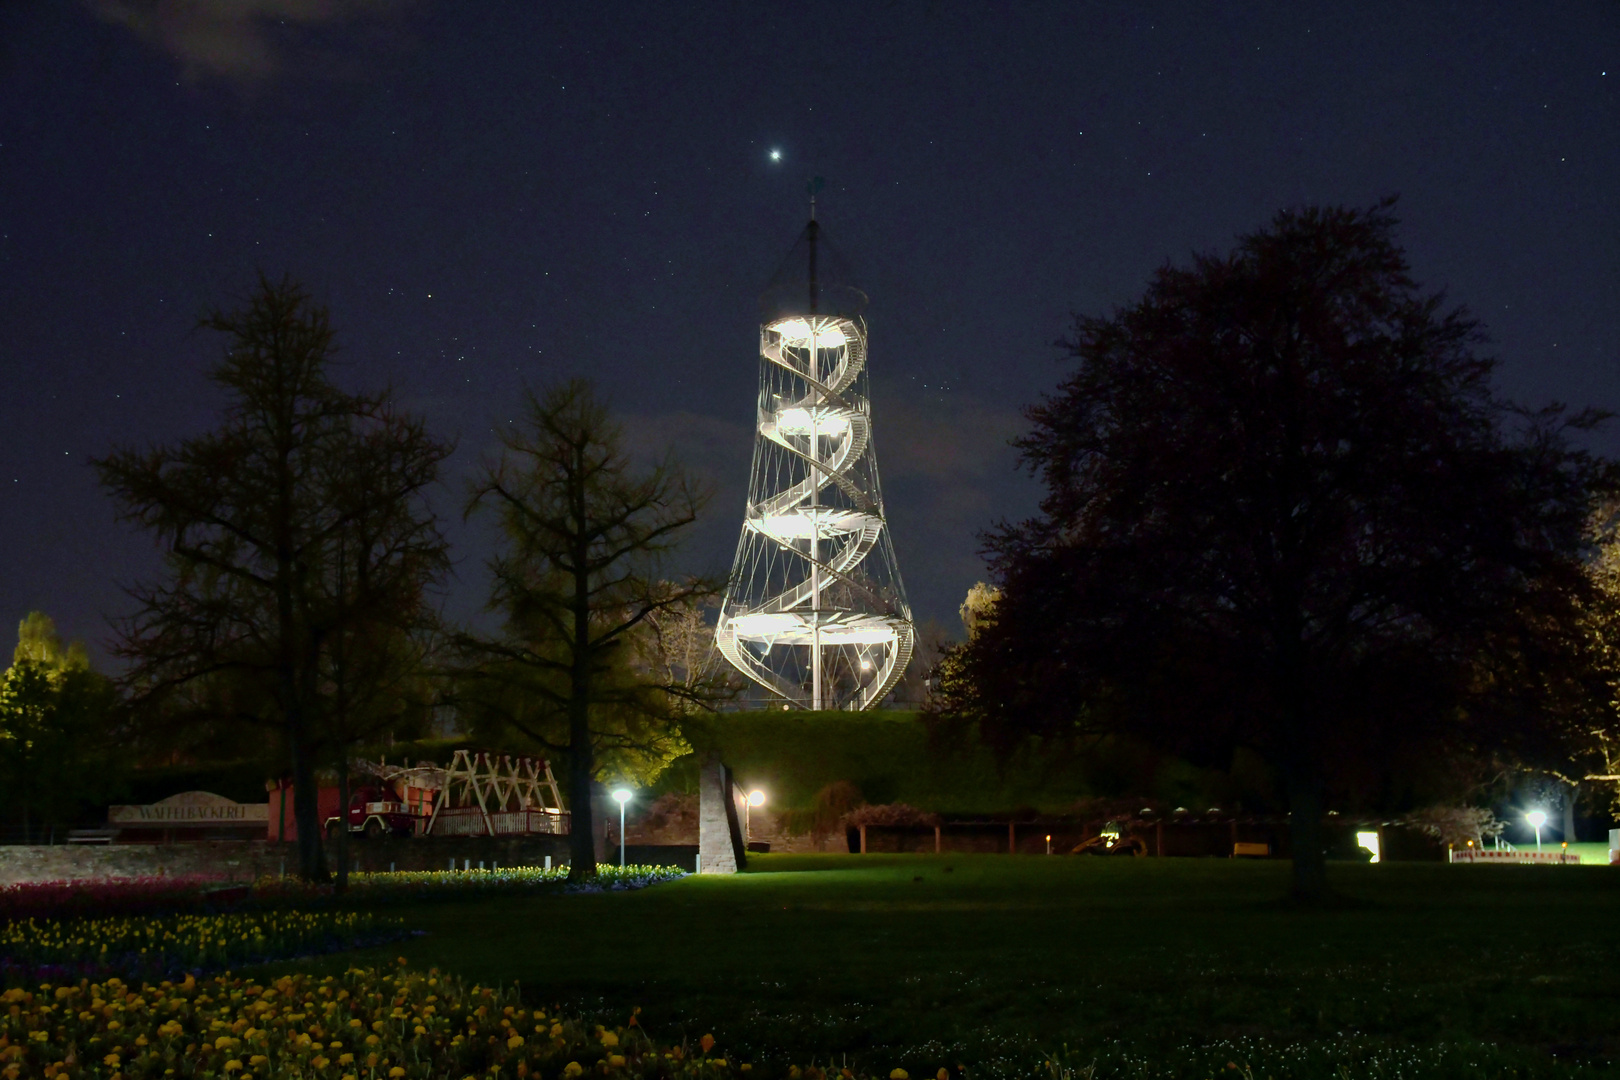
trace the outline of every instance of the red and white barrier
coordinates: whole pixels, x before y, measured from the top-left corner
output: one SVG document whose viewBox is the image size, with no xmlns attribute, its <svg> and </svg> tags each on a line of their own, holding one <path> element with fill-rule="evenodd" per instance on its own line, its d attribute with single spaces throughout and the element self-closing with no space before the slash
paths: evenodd
<svg viewBox="0 0 1620 1080">
<path fill-rule="evenodd" d="M 1577 865 L 1581 863 L 1581 856 L 1560 851 L 1541 852 L 1531 851 L 1464 848 L 1450 850 L 1449 861 L 1454 864 L 1461 863 L 1561 865 Z"/>
</svg>

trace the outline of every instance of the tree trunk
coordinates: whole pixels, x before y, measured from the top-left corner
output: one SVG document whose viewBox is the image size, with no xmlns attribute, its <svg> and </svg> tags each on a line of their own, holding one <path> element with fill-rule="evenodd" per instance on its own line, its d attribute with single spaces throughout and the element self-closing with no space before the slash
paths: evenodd
<svg viewBox="0 0 1620 1080">
<path fill-rule="evenodd" d="M 576 688 L 569 704 L 570 734 L 569 763 L 570 795 L 570 881 L 595 876 L 597 867 L 594 830 L 593 781 L 594 764 L 589 715 L 588 692 Z"/>
<path fill-rule="evenodd" d="M 349 845 L 351 837 L 349 808 L 350 804 L 349 772 L 346 753 L 340 758 L 338 779 L 339 799 L 339 829 L 336 847 L 337 868 L 336 879 L 336 892 L 340 894 L 346 892 L 348 885 L 350 852 Z"/>
<path fill-rule="evenodd" d="M 299 850 L 299 874 L 308 882 L 324 882 L 329 877 L 323 856 L 316 775 L 312 754 L 306 747 L 302 733 L 295 731 L 290 739 L 294 785 L 294 810 Z"/>
<path fill-rule="evenodd" d="M 1567 784 L 1563 793 L 1562 808 L 1562 838 L 1565 843 L 1578 843 L 1575 816 L 1576 803 L 1579 792 L 1579 783 Z"/>
<path fill-rule="evenodd" d="M 1322 827 L 1323 791 L 1319 771 L 1298 759 L 1288 762 L 1286 776 L 1290 814 L 1290 839 L 1292 851 L 1292 872 L 1291 895 L 1296 902 L 1309 905 L 1318 904 L 1327 899 L 1329 892 L 1326 880 L 1325 844 Z"/>
</svg>

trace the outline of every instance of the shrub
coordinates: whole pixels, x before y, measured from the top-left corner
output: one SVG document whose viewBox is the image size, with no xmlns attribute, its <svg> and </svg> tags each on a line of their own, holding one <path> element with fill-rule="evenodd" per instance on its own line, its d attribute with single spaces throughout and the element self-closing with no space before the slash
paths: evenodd
<svg viewBox="0 0 1620 1080">
<path fill-rule="evenodd" d="M 862 826 L 885 827 L 931 827 L 940 825 L 941 819 L 939 815 L 923 811 L 903 803 L 861 806 L 844 815 L 842 820 L 845 828 L 858 828 Z"/>
</svg>

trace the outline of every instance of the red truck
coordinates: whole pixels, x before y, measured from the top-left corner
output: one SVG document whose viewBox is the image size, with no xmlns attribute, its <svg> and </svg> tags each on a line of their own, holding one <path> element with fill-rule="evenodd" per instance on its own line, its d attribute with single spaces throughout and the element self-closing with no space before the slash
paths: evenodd
<svg viewBox="0 0 1620 1080">
<path fill-rule="evenodd" d="M 414 834 L 416 819 L 392 789 L 378 787 L 361 787 L 351 794 L 348 816 L 348 827 L 351 834 L 359 834 L 369 839 L 379 839 L 387 835 L 408 837 Z M 325 822 L 324 827 L 328 838 L 335 838 L 339 834 L 340 818 L 332 815 Z"/>
</svg>

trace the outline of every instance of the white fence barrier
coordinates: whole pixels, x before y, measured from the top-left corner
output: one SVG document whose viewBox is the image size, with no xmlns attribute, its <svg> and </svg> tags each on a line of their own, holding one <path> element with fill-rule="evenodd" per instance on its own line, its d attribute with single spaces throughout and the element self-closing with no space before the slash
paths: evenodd
<svg viewBox="0 0 1620 1080">
<path fill-rule="evenodd" d="M 1560 865 L 1571 865 L 1580 864 L 1582 858 L 1577 854 L 1571 854 L 1560 851 L 1541 852 L 1518 850 L 1464 849 L 1452 849 L 1448 855 L 1451 863 L 1474 863 Z"/>
</svg>

